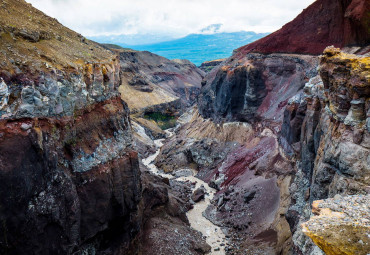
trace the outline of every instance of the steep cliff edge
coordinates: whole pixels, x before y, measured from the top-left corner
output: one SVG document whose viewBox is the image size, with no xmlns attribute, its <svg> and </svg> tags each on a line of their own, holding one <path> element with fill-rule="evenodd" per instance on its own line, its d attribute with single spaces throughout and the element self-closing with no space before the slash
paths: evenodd
<svg viewBox="0 0 370 255">
<path fill-rule="evenodd" d="M 337 194 L 348 195 L 362 194 L 366 195 L 370 192 L 369 187 L 370 166 L 369 157 L 370 150 L 369 141 L 368 113 L 369 87 L 370 83 L 369 76 L 369 57 L 359 56 L 343 53 L 335 48 L 327 48 L 320 60 L 320 77 L 316 77 L 306 84 L 304 92 L 297 101 L 292 100 L 287 108 L 280 141 L 285 151 L 289 153 L 293 152 L 298 160 L 296 177 L 291 186 L 292 203 L 287 213 L 287 217 L 292 229 L 297 231 L 293 237 L 295 249 L 308 254 L 312 248 L 307 242 L 301 232 L 300 224 L 310 217 L 310 205 L 313 201 L 333 197 Z"/>
<path fill-rule="evenodd" d="M 141 197 L 140 171 L 137 153 L 132 150 L 131 143 L 132 139 L 128 107 L 120 98 L 118 87 L 120 83 L 118 58 L 109 51 L 71 31 L 25 2 L 16 0 L 2 2 L 0 28 L 0 56 L 1 96 L 0 121 L 0 179 L 1 199 L 0 217 L 1 221 L 0 254 L 66 254 L 75 252 L 100 251 L 104 250 L 111 251 L 119 247 L 128 248 L 139 230 L 140 222 L 135 220 L 136 210 Z"/>
<path fill-rule="evenodd" d="M 317 58 L 309 55 L 277 54 L 266 55 L 258 54 L 249 54 L 241 58 L 230 57 L 221 67 L 217 67 L 208 74 L 206 78 L 206 83 L 202 88 L 198 101 L 199 110 L 202 116 L 219 121 L 225 120 L 230 121 L 234 120 L 251 122 L 254 120 L 264 120 L 278 123 L 282 121 L 281 116 L 287 101 L 299 91 L 309 79 L 317 74 Z"/>
<path fill-rule="evenodd" d="M 181 193 L 173 191 L 165 181 L 154 178 L 140 168 L 138 154 L 134 149 L 129 109 L 119 90 L 125 77 L 122 73 L 123 66 L 129 64 L 132 60 L 89 40 L 65 27 L 21 0 L 7 0 L 0 3 L 0 216 L 0 254 L 138 254 L 151 254 L 151 240 L 145 238 L 157 229 L 158 221 L 166 227 L 166 239 L 180 238 L 178 242 L 163 248 L 166 253 L 182 248 L 188 254 L 205 254 L 209 248 L 199 233 L 191 228 L 185 214 L 189 207 L 187 202 L 180 199 Z M 166 241 L 159 235 L 155 241 L 160 244 Z M 192 64 L 180 62 L 185 66 L 192 70 Z M 134 69 L 130 75 L 139 74 L 140 70 Z M 175 228 L 181 228 L 181 232 L 174 234 Z M 193 95 L 190 89 L 187 100 Z"/>
<path fill-rule="evenodd" d="M 326 47 L 331 45 L 342 48 L 348 46 L 367 46 L 370 42 L 370 3 L 366 0 L 336 0 L 332 1 L 322 0 L 317 0 L 303 11 L 300 15 L 277 31 L 255 42 L 242 47 L 236 50 L 236 55 L 243 55 L 254 52 L 266 54 L 275 53 L 293 53 L 317 55 L 321 54 Z"/>
</svg>

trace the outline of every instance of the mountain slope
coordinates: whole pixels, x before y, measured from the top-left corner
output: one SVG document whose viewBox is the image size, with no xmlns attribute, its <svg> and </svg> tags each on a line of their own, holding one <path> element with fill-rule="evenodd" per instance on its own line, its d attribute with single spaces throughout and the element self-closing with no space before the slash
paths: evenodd
<svg viewBox="0 0 370 255">
<path fill-rule="evenodd" d="M 242 55 L 252 52 L 257 52 L 265 54 L 274 53 L 291 53 L 310 54 L 317 55 L 322 53 L 326 46 L 333 45 L 337 47 L 354 46 L 352 45 L 364 46 L 370 43 L 370 2 L 366 0 L 341 1 L 339 0 L 328 1 L 324 0 L 317 0 L 293 20 L 285 25 L 279 30 L 255 42 L 237 49 L 237 52 Z"/>
</svg>

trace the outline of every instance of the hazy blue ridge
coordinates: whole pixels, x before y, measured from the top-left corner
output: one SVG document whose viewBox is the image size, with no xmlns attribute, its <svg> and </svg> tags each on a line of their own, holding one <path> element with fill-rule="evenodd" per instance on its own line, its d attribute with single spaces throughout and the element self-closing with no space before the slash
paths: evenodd
<svg viewBox="0 0 370 255">
<path fill-rule="evenodd" d="M 206 34 L 191 34 L 185 37 L 179 39 L 168 41 L 151 44 L 141 45 L 129 45 L 123 41 L 108 40 L 108 41 L 103 38 L 91 38 L 101 43 L 111 43 L 141 51 L 148 51 L 170 59 L 187 59 L 189 60 L 198 66 L 202 63 L 206 61 L 230 57 L 233 51 L 233 50 L 257 40 L 269 34 L 267 33 L 262 33 L 248 32 L 243 31 L 243 32 L 224 33 Z"/>
</svg>

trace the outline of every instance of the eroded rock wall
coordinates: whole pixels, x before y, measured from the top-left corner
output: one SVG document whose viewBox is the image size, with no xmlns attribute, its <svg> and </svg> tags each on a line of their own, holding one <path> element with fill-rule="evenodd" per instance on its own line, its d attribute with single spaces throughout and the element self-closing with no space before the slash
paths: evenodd
<svg viewBox="0 0 370 255">
<path fill-rule="evenodd" d="M 221 67 L 215 68 L 206 78 L 207 82 L 203 88 L 198 100 L 199 110 L 204 117 L 216 120 L 238 121 L 251 122 L 257 119 L 265 119 L 274 122 L 281 122 L 281 114 L 288 100 L 298 92 L 310 78 L 316 75 L 317 58 L 310 56 L 287 55 L 281 54 L 264 55 L 258 54 L 249 54 L 240 59 L 232 57 L 225 62 Z"/>
<path fill-rule="evenodd" d="M 132 238 L 139 228 L 139 222 L 132 221 L 137 205 L 140 200 L 140 174 L 137 153 L 131 150 L 131 130 L 127 107 L 118 96 L 83 109 L 80 115 L 60 118 L 38 118 L 4 119 L 0 120 L 1 182 L 1 207 L 0 214 L 2 222 L 1 249 L 2 253 L 17 254 L 64 254 L 84 250 L 85 245 L 94 250 L 114 249 L 114 247 L 104 246 L 101 241 L 110 242 L 111 235 L 122 238 L 121 245 L 128 247 Z"/>
<path fill-rule="evenodd" d="M 183 117 L 184 121 L 183 125 L 161 150 L 156 163 L 162 170 L 171 171 L 184 167 L 190 167 L 199 170 L 198 176 L 219 190 L 212 204 L 204 214 L 216 224 L 224 227 L 229 231 L 230 253 L 243 254 L 321 254 L 322 252 L 312 241 L 303 234 L 301 224 L 311 216 L 310 204 L 313 200 L 331 197 L 337 194 L 364 194 L 368 193 L 368 120 L 366 116 L 368 109 L 368 58 L 344 53 L 334 48 L 328 48 L 320 59 L 313 57 L 300 57 L 312 65 L 295 69 L 291 72 L 284 72 L 284 64 L 279 72 L 264 65 L 272 59 L 280 63 L 296 57 L 283 55 L 279 61 L 276 55 L 263 57 L 268 60 L 259 66 L 249 59 L 246 66 L 240 66 L 235 62 L 210 73 L 208 81 L 199 100 L 199 112 L 195 108 L 189 117 Z M 233 92 L 241 87 L 246 88 L 253 81 L 245 79 L 254 72 L 248 72 L 248 67 L 264 71 L 261 80 L 271 88 L 263 87 L 266 94 L 262 104 L 256 108 L 245 106 L 250 112 L 245 115 L 239 102 L 233 95 L 245 96 L 245 94 Z M 232 101 L 238 102 L 238 109 L 232 113 Z M 257 89 L 250 92 L 259 94 Z"/>
<path fill-rule="evenodd" d="M 140 230 L 141 220 L 137 218 L 138 212 L 138 205 L 141 199 L 141 186 L 138 156 L 132 147 L 132 135 L 128 107 L 121 99 L 118 90 L 120 83 L 120 62 L 116 55 L 70 30 L 23 1 L 12 0 L 2 3 L 0 29 L 0 56 L 0 205 L 0 254 L 66 254 L 79 253 L 90 254 L 104 252 L 112 254 L 117 250 L 128 250 Z"/>
<path fill-rule="evenodd" d="M 365 194 L 369 193 L 369 148 L 368 141 L 369 133 L 366 114 L 368 107 L 367 103 L 369 96 L 369 57 L 346 54 L 334 48 L 327 48 L 320 60 L 320 77 L 313 78 L 306 86 L 300 100 L 291 102 L 286 109 L 281 142 L 287 152 L 293 152 L 297 157 L 298 162 L 297 167 L 298 172 L 291 186 L 291 191 L 293 200 L 287 215 L 288 220 L 292 229 L 297 230 L 294 249 L 299 253 L 308 254 L 313 248 L 301 233 L 300 224 L 310 217 L 310 204 L 315 200 L 323 199 L 340 194 L 346 195 Z"/>
</svg>

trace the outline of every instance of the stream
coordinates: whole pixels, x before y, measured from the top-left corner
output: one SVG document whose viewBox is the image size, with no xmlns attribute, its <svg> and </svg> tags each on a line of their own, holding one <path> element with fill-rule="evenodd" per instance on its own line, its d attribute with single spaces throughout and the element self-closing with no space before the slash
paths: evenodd
<svg viewBox="0 0 370 255">
<path fill-rule="evenodd" d="M 154 161 L 159 154 L 160 149 L 163 145 L 164 139 L 160 139 L 153 141 L 157 147 L 157 151 L 153 154 L 146 158 L 142 160 L 143 164 L 148 167 L 153 174 L 170 179 L 186 182 L 196 183 L 195 187 L 191 189 L 193 193 L 197 189 L 203 185 L 206 191 L 205 199 L 195 203 L 193 208 L 187 212 L 187 216 L 189 221 L 192 228 L 202 233 L 202 235 L 206 237 L 206 241 L 212 248 L 209 254 L 214 255 L 225 255 L 226 240 L 225 235 L 220 227 L 217 226 L 203 216 L 203 212 L 205 211 L 213 197 L 216 192 L 216 190 L 208 186 L 208 184 L 194 176 L 196 174 L 193 170 L 193 175 L 185 177 L 183 176 L 177 178 L 170 174 L 166 174 L 161 171 L 154 165 Z M 167 132 L 168 136 L 172 136 L 173 133 Z"/>
</svg>

